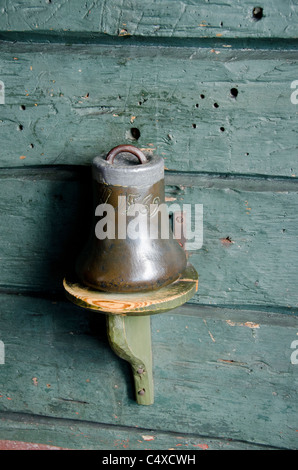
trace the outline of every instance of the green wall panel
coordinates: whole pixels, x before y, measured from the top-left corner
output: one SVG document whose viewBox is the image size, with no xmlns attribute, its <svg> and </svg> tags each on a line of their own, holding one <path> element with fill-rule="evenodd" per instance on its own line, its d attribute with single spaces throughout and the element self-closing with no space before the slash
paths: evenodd
<svg viewBox="0 0 298 470">
<path fill-rule="evenodd" d="M 105 333 L 105 320 L 102 315 L 89 317 L 86 311 L 69 303 L 19 296 L 1 295 L 0 337 L 5 344 L 5 364 L 0 366 L 0 410 L 3 416 L 16 413 L 28 421 L 29 415 L 72 420 L 75 426 L 89 422 L 115 426 L 109 430 L 111 438 L 123 426 L 136 430 L 151 430 L 148 434 L 175 432 L 177 436 L 191 439 L 183 443 L 198 444 L 202 435 L 206 439 L 230 440 L 231 447 L 238 442 L 282 448 L 297 448 L 297 365 L 291 363 L 291 344 L 297 337 L 297 318 L 292 316 L 252 311 L 243 311 L 206 307 L 196 308 L 188 306 L 152 318 L 153 353 L 154 357 L 155 405 L 147 407 L 137 405 L 134 400 L 129 366 L 111 352 Z M 85 439 L 81 435 L 80 444 L 84 445 Z M 0 438 L 8 435 L 0 431 Z M 169 443 L 175 440 L 173 435 Z"/>
<path fill-rule="evenodd" d="M 177 174 L 175 185 L 173 176 L 169 175 L 171 184 L 167 186 L 168 204 L 176 203 L 183 210 L 183 204 L 190 204 L 194 223 L 195 204 L 203 204 L 203 248 L 189 252 L 191 261 L 195 266 L 200 276 L 199 294 L 191 300 L 205 304 L 279 306 L 294 308 L 298 306 L 297 289 L 297 211 L 298 197 L 296 185 L 284 187 L 259 180 L 259 190 L 245 186 L 241 189 L 233 187 L 233 181 L 226 181 L 224 186 L 217 187 L 212 178 L 193 179 L 187 188 Z M 15 171 L 15 175 L 2 171 L 0 190 L 0 218 L 1 222 L 0 243 L 0 285 L 4 288 L 21 289 L 25 291 L 61 292 L 63 276 L 74 260 L 89 231 L 89 219 L 92 209 L 89 183 L 91 178 L 87 170 L 68 170 L 58 167 L 44 171 L 36 169 L 22 176 L 23 170 Z"/>
<path fill-rule="evenodd" d="M 82 449 L 241 449 L 266 448 L 297 449 L 297 365 L 291 362 L 292 344 L 297 337 L 297 177 L 298 173 L 297 144 L 298 115 L 297 2 L 270 0 L 258 5 L 245 0 L 208 1 L 198 0 L 124 0 L 81 2 L 77 0 L 17 0 L 0 4 L 0 80 L 6 103 L 0 95 L 0 337 L 5 345 L 5 364 L 0 364 L 0 438 Z M 129 365 L 115 356 L 108 345 L 104 316 L 91 314 L 65 301 L 61 279 L 72 266 L 89 230 L 92 202 L 89 165 L 94 157 L 124 142 L 163 156 L 166 169 L 166 193 L 168 204 L 203 204 L 203 247 L 188 253 L 200 276 L 198 294 L 184 307 L 152 318 L 153 349 L 156 401 L 152 407 L 139 407 L 134 400 Z M 255 6 L 263 7 L 262 18 L 252 18 Z"/>
<path fill-rule="evenodd" d="M 1 426 L 0 431 L 0 438 L 12 441 L 20 440 L 26 443 L 38 443 L 65 449 L 92 450 L 104 450 L 117 451 L 113 454 L 117 459 L 117 453 L 124 452 L 122 456 L 127 459 L 129 451 L 136 450 L 166 450 L 170 451 L 179 458 L 181 451 L 189 451 L 189 459 L 197 458 L 197 451 L 216 450 L 268 450 L 267 446 L 226 439 L 214 439 L 188 434 L 182 434 L 178 432 L 170 433 L 137 427 L 133 428 L 102 424 L 76 420 L 24 415 L 16 413 L 0 413 Z M 149 457 L 149 463 L 153 462 L 153 457 Z M 145 461 L 146 451 L 142 456 Z M 175 456 L 170 460 L 175 463 Z M 190 460 L 190 465 L 194 461 Z"/>
<path fill-rule="evenodd" d="M 227 0 L 223 2 L 208 2 L 204 0 L 188 0 L 180 1 L 176 0 L 142 1 L 122 0 L 82 2 L 78 0 L 32 0 L 29 4 L 24 0 L 6 2 L 1 8 L 0 23 L 0 31 L 25 31 L 33 34 L 38 31 L 54 31 L 63 32 L 70 31 L 79 33 L 117 35 L 130 35 L 152 37 L 176 37 L 181 38 L 190 37 L 194 38 L 222 36 L 226 38 L 233 37 L 297 37 L 297 19 L 298 7 L 296 3 L 290 0 L 270 0 L 257 5 L 247 0 Z M 256 6 L 263 6 L 263 16 L 258 22 L 253 17 L 253 11 Z"/>
<path fill-rule="evenodd" d="M 0 106 L 0 134 L 1 138 L 0 167 L 11 167 L 38 165 L 67 164 L 88 165 L 95 155 L 108 152 L 112 147 L 121 143 L 132 143 L 141 148 L 159 153 L 165 160 L 166 169 L 172 170 L 294 177 L 298 174 L 297 159 L 297 106 L 290 100 L 295 90 L 290 87 L 298 75 L 297 51 L 293 50 L 286 51 L 262 50 L 247 51 L 221 47 L 217 49 L 207 48 L 111 46 L 11 45 L 3 44 L 0 62 L 0 79 L 5 83 L 5 104 Z M 133 140 L 132 128 L 139 129 L 139 140 Z M 230 95 L 233 88 L 239 92 L 236 98 Z"/>
</svg>

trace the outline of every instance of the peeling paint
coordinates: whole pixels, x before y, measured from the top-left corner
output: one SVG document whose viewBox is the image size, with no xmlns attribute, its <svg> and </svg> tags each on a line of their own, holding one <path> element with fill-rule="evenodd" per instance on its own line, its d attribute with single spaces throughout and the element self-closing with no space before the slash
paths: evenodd
<svg viewBox="0 0 298 470">
<path fill-rule="evenodd" d="M 222 238 L 220 239 L 221 243 L 225 246 L 229 246 L 231 244 L 235 243 L 229 236 L 225 238 Z"/>
<path fill-rule="evenodd" d="M 155 437 L 150 435 L 143 435 L 142 437 L 144 441 L 151 441 L 155 440 Z"/>
<path fill-rule="evenodd" d="M 239 322 L 235 322 L 230 320 L 226 320 L 226 323 L 230 325 L 231 326 L 244 326 L 252 329 L 259 328 L 260 328 L 260 324 L 259 324 L 252 322 L 247 322 L 243 323 Z"/>
<path fill-rule="evenodd" d="M 202 449 L 202 450 L 206 450 L 210 448 L 209 447 L 207 444 L 195 444 L 192 446 L 197 447 L 198 447 Z"/>
<path fill-rule="evenodd" d="M 216 341 L 212 334 L 209 330 L 208 328 L 208 331 L 209 335 L 213 342 L 217 342 Z M 205 319 L 203 321 L 207 327 L 207 323 Z"/>
</svg>

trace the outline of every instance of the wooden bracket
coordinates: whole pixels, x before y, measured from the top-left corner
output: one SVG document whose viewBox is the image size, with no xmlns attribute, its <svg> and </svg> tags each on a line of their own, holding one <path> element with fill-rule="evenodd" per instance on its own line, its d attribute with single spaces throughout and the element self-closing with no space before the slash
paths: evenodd
<svg viewBox="0 0 298 470">
<path fill-rule="evenodd" d="M 131 316 L 113 316 L 109 315 L 107 318 L 107 327 L 109 342 L 112 349 L 118 356 L 130 363 L 134 379 L 136 396 L 137 403 L 143 405 L 151 405 L 154 401 L 154 392 L 152 366 L 151 328 L 150 319 L 150 315 L 133 317 Z"/>
<path fill-rule="evenodd" d="M 152 360 L 151 328 L 150 315 L 154 314 L 163 313 L 182 305 L 190 299 L 198 289 L 198 275 L 190 262 L 180 277 L 174 282 L 156 291 L 130 294 L 102 292 L 87 288 L 76 281 L 69 281 L 64 279 L 64 287 L 67 297 L 74 303 L 84 308 L 106 314 L 107 318 L 107 329 L 110 346 L 119 357 L 129 362 L 132 368 L 135 386 L 136 402 L 141 405 L 151 405 L 154 401 L 154 394 Z"/>
</svg>

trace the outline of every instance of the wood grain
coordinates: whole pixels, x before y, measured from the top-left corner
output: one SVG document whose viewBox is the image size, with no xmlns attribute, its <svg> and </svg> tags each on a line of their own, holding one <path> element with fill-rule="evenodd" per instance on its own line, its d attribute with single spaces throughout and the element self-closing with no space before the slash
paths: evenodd
<svg viewBox="0 0 298 470">
<path fill-rule="evenodd" d="M 203 245 L 201 249 L 190 253 L 190 261 L 198 272 L 200 279 L 199 294 L 193 297 L 192 302 L 208 303 L 223 305 L 257 305 L 265 307 L 282 306 L 289 310 L 297 308 L 298 302 L 296 285 L 297 245 L 297 211 L 298 197 L 295 185 L 290 188 L 287 184 L 284 192 L 282 184 L 264 184 L 261 191 L 229 187 L 234 181 L 228 180 L 224 188 L 222 179 L 218 189 L 213 179 L 196 179 L 197 186 L 187 187 L 180 185 L 180 178 L 177 174 L 176 185 L 167 186 L 168 205 L 175 203 L 183 209 L 183 204 L 203 204 Z M 84 179 L 78 174 L 55 169 L 54 173 L 36 174 L 36 169 L 32 174 L 21 176 L 21 169 L 11 179 L 5 171 L 0 186 L 0 248 L 1 254 L 0 267 L 0 285 L 2 289 L 10 289 L 14 291 L 54 293 L 59 296 L 63 293 L 62 283 L 67 271 L 72 268 L 78 254 L 89 232 L 92 203 L 88 176 Z"/>
<path fill-rule="evenodd" d="M 230 446 L 269 446 L 292 449 L 297 449 L 297 394 L 298 366 L 291 363 L 291 344 L 297 337 L 297 320 L 295 316 L 259 311 L 241 311 L 234 309 L 186 306 L 165 314 L 151 317 L 155 388 L 155 405 L 148 408 L 136 405 L 129 379 L 130 365 L 114 356 L 107 341 L 104 315 L 96 316 L 67 302 L 60 302 L 14 295 L 1 295 L 0 336 L 6 347 L 6 363 L 0 366 L 0 411 L 7 417 L 16 415 L 18 423 L 1 425 L 0 438 L 10 439 L 37 442 L 66 447 L 67 435 L 71 445 L 77 447 L 115 446 L 115 439 L 132 439 L 131 448 L 145 448 L 142 435 L 154 435 L 155 441 L 145 443 L 149 446 L 168 448 L 180 443 L 192 449 L 194 444 L 216 440 L 220 442 L 230 439 Z M 40 440 L 36 437 L 38 417 L 42 418 Z M 70 435 L 72 423 L 74 434 Z M 184 439 L 176 441 L 176 436 Z"/>
<path fill-rule="evenodd" d="M 223 2 L 206 2 L 202 0 L 193 1 L 189 0 L 161 0 L 157 1 L 147 0 L 132 2 L 128 0 L 114 0 L 110 2 L 103 0 L 97 0 L 88 3 L 84 3 L 77 0 L 57 0 L 49 2 L 37 0 L 31 0 L 30 5 L 24 0 L 16 2 L 7 2 L 2 9 L 0 20 L 0 31 L 28 31 L 34 38 L 34 33 L 42 31 L 48 32 L 55 31 L 63 33 L 70 31 L 79 33 L 86 32 L 91 36 L 98 34 L 117 36 L 176 37 L 181 38 L 189 37 L 196 38 L 221 36 L 225 38 L 236 37 L 280 37 L 284 38 L 297 37 L 297 4 L 289 0 L 264 2 L 262 18 L 257 22 L 253 17 L 254 4 L 248 0 L 227 0 Z"/>
<path fill-rule="evenodd" d="M 115 293 L 101 292 L 87 287 L 77 282 L 71 282 L 66 279 L 62 283 L 69 299 L 75 304 L 88 309 L 107 314 L 114 315 L 129 316 L 133 315 L 140 316 L 151 314 L 158 314 L 177 307 L 190 300 L 193 295 L 198 291 L 198 274 L 192 265 L 189 263 L 185 270 L 177 280 L 162 288 L 151 292 L 135 293 Z"/>
<path fill-rule="evenodd" d="M 298 175 L 296 154 L 297 130 L 297 106 L 291 102 L 291 84 L 297 77 L 297 50 L 243 49 L 224 47 L 165 47 L 117 45 L 113 47 L 105 45 L 73 46 L 34 44 L 5 44 L 1 45 L 0 78 L 5 84 L 5 105 L 0 105 L 0 132 L 2 144 L 0 167 L 26 167 L 34 165 L 89 165 L 96 155 L 107 152 L 118 144 L 130 143 L 148 151 L 153 151 L 164 157 L 166 168 L 173 171 L 204 172 L 208 173 L 281 176 L 292 178 Z M 138 129 L 140 137 L 135 141 L 131 129 Z M 239 93 L 236 98 L 230 93 L 233 88 Z"/>
<path fill-rule="evenodd" d="M 125 427 L 66 419 L 58 419 L 49 417 L 31 416 L 15 413 L 0 413 L 1 423 L 0 435 L 12 439 L 24 439 L 35 442 L 41 442 L 49 447 L 49 443 L 59 444 L 71 449 L 85 450 L 124 451 L 141 450 L 145 453 L 152 450 L 182 450 L 191 451 L 222 450 L 270 450 L 272 447 L 226 439 L 212 439 L 196 435 L 159 431 L 143 428 Z"/>
<path fill-rule="evenodd" d="M 5 344 L 5 364 L 0 365 L 0 439 L 73 449 L 276 449 L 297 449 L 297 366 L 291 362 L 292 345 L 297 336 L 297 130 L 297 110 L 291 85 L 298 77 L 297 50 L 297 2 L 272 0 L 262 3 L 262 18 L 252 18 L 255 5 L 247 0 L 206 1 L 202 0 L 123 0 L 82 2 L 75 0 L 2 2 L 0 10 L 0 80 L 5 84 L 5 104 L 0 104 L 0 290 L 14 295 L 0 295 L 0 339 Z M 107 343 L 105 317 L 62 300 L 62 281 L 84 241 L 89 228 L 90 188 L 87 169 L 95 155 L 106 152 L 120 143 L 134 143 L 140 148 L 159 153 L 165 158 L 168 203 L 204 204 L 204 242 L 202 248 L 191 253 L 190 258 L 200 276 L 200 292 L 190 303 L 173 311 L 152 317 L 152 326 L 156 400 L 153 407 L 137 407 L 128 380 L 129 364 L 115 357 Z"/>
</svg>

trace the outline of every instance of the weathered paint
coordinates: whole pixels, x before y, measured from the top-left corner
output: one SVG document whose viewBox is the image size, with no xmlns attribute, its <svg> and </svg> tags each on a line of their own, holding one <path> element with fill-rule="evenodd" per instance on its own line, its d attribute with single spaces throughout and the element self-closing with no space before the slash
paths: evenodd
<svg viewBox="0 0 298 470">
<path fill-rule="evenodd" d="M 231 449 L 241 441 L 249 445 L 264 445 L 282 448 L 297 448 L 297 394 L 298 366 L 291 363 L 291 343 L 297 336 L 297 318 L 293 316 L 268 313 L 261 311 L 243 311 L 213 307 L 196 307 L 188 305 L 165 314 L 151 317 L 152 339 L 154 365 L 155 403 L 150 407 L 137 406 L 134 399 L 133 388 L 129 382 L 130 366 L 113 353 L 107 341 L 104 316 L 92 315 L 68 302 L 41 299 L 28 296 L 1 295 L 1 338 L 6 345 L 6 363 L 0 366 L 0 409 L 4 424 L 0 429 L 0 438 L 36 442 L 68 447 L 66 438 L 60 436 L 65 427 L 70 431 L 67 420 L 78 430 L 69 440 L 75 447 L 96 445 L 94 440 L 98 432 L 100 447 L 113 445 L 113 439 L 132 439 L 131 448 L 139 448 L 135 437 L 150 448 L 158 448 L 159 442 L 163 448 L 175 447 L 176 436 L 183 436 L 181 443 L 208 444 L 209 439 L 230 440 Z M 30 414 L 36 417 L 29 427 L 26 440 L 22 419 L 30 423 Z M 43 440 L 37 437 L 38 415 L 41 419 Z M 89 430 L 91 441 L 78 433 L 81 427 Z M 11 425 L 5 423 L 15 412 L 19 423 Z M 154 441 L 144 441 L 140 436 L 150 434 L 157 437 Z M 243 325 L 247 322 L 258 324 L 258 328 L 249 328 Z M 33 376 L 38 379 L 37 387 L 32 380 Z M 232 327 L 226 320 L 236 323 Z M 176 433 L 167 439 L 170 432 Z M 165 435 L 160 442 L 160 433 Z M 108 436 L 103 437 L 105 428 Z"/>
<path fill-rule="evenodd" d="M 181 435 L 181 433 L 170 433 L 133 427 L 130 428 L 112 425 L 111 426 L 98 423 L 83 422 L 65 419 L 46 418 L 40 417 L 1 413 L 0 417 L 1 421 L 0 435 L 8 436 L 12 439 L 16 438 L 31 439 L 36 442 L 53 443 L 61 443 L 71 449 L 88 450 L 124 451 L 135 450 L 174 450 L 178 451 L 185 450 L 191 452 L 206 450 L 261 450 L 269 448 L 261 445 L 248 443 L 235 440 L 215 439 L 192 435 Z"/>
<path fill-rule="evenodd" d="M 297 263 L 297 214 L 298 195 L 295 184 L 283 191 L 283 183 L 273 184 L 259 182 L 260 191 L 229 188 L 236 182 L 220 180 L 218 187 L 213 177 L 193 180 L 191 187 L 180 187 L 181 178 L 179 173 L 167 188 L 167 197 L 175 197 L 177 205 L 203 203 L 203 245 L 201 249 L 189 253 L 191 262 L 199 274 L 200 280 L 199 294 L 190 301 L 204 304 L 278 306 L 289 309 L 298 307 L 296 267 Z M 22 170 L 15 171 L 14 178 L 3 172 L 0 187 L 0 218 L 1 222 L 0 241 L 1 258 L 0 287 L 25 291 L 53 291 L 58 294 L 63 291 L 62 282 L 68 267 L 72 266 L 89 232 L 92 201 L 88 186 L 90 178 L 81 176 L 79 171 L 67 171 L 57 168 L 50 171 L 35 170 L 22 177 Z M 223 243 L 222 239 L 228 239 L 229 243 Z"/>
<path fill-rule="evenodd" d="M 132 143 L 143 149 L 149 149 L 163 157 L 168 170 L 232 174 L 283 176 L 294 179 L 298 174 L 297 159 L 293 158 L 296 150 L 298 119 L 297 106 L 291 102 L 291 84 L 298 75 L 297 51 L 221 48 L 214 54 L 211 47 L 154 47 L 78 45 L 73 46 L 34 44 L 1 44 L 0 78 L 6 81 L 6 105 L 0 105 L 0 128 L 2 144 L 0 167 L 27 167 L 33 165 L 90 165 L 95 156 L 107 152 L 117 144 Z M 236 99 L 231 93 L 232 88 L 239 90 Z M 133 139 L 139 135 L 131 130 L 136 128 L 140 134 L 138 140 Z"/>
<path fill-rule="evenodd" d="M 297 448 L 297 366 L 291 360 L 297 332 L 297 235 L 297 110 L 295 82 L 298 77 L 297 54 L 297 5 L 291 0 L 264 2 L 261 18 L 252 18 L 255 5 L 247 0 L 217 2 L 168 0 L 135 2 L 132 9 L 130 0 L 96 1 L 86 5 L 78 0 L 30 1 L 6 2 L 0 12 L 0 37 L 1 41 L 0 79 L 5 87 L 5 104 L 0 104 L 0 200 L 1 220 L 0 243 L 0 340 L 5 343 L 5 364 L 0 365 L 0 439 L 69 448 L 130 449 L 214 449 Z M 86 212 L 91 201 L 85 168 L 96 155 L 127 141 L 165 157 L 168 202 L 204 204 L 204 246 L 190 256 L 200 275 L 200 295 L 193 304 L 152 319 L 157 400 L 153 407 L 136 407 L 127 378 L 130 366 L 114 356 L 108 344 L 103 323 L 77 307 L 61 300 L 62 279 L 83 241 L 88 219 Z M 239 307 L 227 309 L 218 305 Z"/>
<path fill-rule="evenodd" d="M 0 440 L 0 451 L 25 451 L 23 450 L 30 451 L 41 451 L 66 450 L 59 447 L 28 442 L 15 441 L 11 440 Z"/>
<path fill-rule="evenodd" d="M 225 2 L 208 2 L 201 0 L 194 1 L 190 0 L 168 0 L 133 2 L 129 0 L 115 0 L 111 2 L 103 0 L 98 0 L 88 3 L 84 3 L 79 0 L 57 0 L 49 2 L 37 0 L 31 0 L 30 5 L 24 0 L 20 0 L 16 3 L 12 2 L 7 2 L 1 12 L 0 21 L 0 31 L 26 31 L 33 37 L 36 32 L 45 32 L 49 34 L 54 31 L 64 34 L 68 31 L 79 33 L 85 32 L 93 38 L 98 34 L 117 36 L 126 38 L 130 36 L 194 38 L 209 37 L 221 37 L 225 38 L 244 37 L 277 37 L 282 38 L 297 37 L 297 21 L 298 7 L 296 3 L 290 0 L 262 2 L 263 14 L 254 16 L 254 9 L 257 5 L 249 0 L 225 0 Z"/>
</svg>

